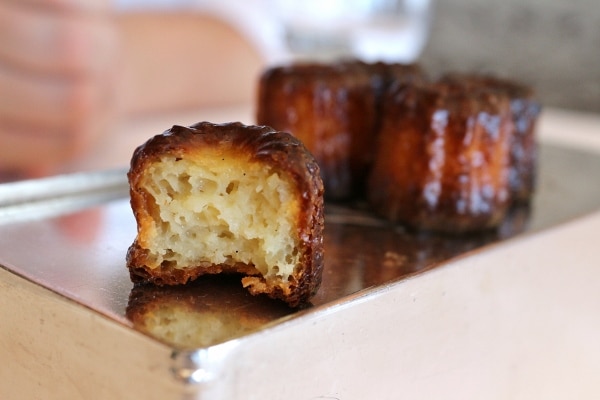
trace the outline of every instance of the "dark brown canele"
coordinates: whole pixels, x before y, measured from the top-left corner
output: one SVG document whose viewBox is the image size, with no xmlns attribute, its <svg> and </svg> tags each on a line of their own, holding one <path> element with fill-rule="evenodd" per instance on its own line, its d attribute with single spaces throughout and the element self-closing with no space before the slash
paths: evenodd
<svg viewBox="0 0 600 400">
<path fill-rule="evenodd" d="M 541 104 L 536 98 L 532 88 L 519 82 L 484 74 L 471 74 L 451 73 L 442 77 L 441 81 L 450 84 L 469 90 L 476 88 L 498 92 L 507 95 L 510 99 L 514 130 L 511 141 L 511 156 L 509 174 L 509 184 L 512 201 L 516 203 L 529 203 L 535 189 L 536 182 L 538 149 L 535 134 L 535 128 L 541 109 Z"/>
<path fill-rule="evenodd" d="M 243 274 L 242 283 L 253 294 L 263 293 L 296 306 L 306 303 L 319 287 L 323 265 L 323 186 L 317 162 L 300 141 L 289 134 L 262 126 L 250 126 L 239 123 L 215 124 L 204 122 L 187 127 L 176 126 L 150 139 L 134 151 L 128 176 L 131 194 L 131 205 L 137 222 L 138 234 L 127 255 L 127 264 L 133 282 L 151 282 L 158 285 L 183 284 L 201 275 L 226 272 Z"/>
<path fill-rule="evenodd" d="M 509 176 L 508 171 L 512 123 L 509 98 L 503 94 L 477 90 L 466 90 L 442 83 L 415 85 L 393 85 L 384 101 L 381 131 L 369 180 L 368 197 L 373 210 L 394 222 L 400 222 L 416 229 L 456 233 L 495 228 L 506 215 L 509 203 Z"/>
<path fill-rule="evenodd" d="M 344 200 L 364 191 L 367 171 L 371 164 L 375 137 L 378 130 L 380 101 L 381 95 L 391 80 L 409 81 L 422 78 L 421 69 L 415 65 L 386 64 L 382 63 L 369 64 L 351 60 L 328 64 L 312 63 L 273 67 L 265 71 L 260 79 L 257 108 L 257 124 L 272 126 L 276 129 L 290 132 L 301 140 L 313 154 L 320 166 L 325 188 L 325 197 L 330 200 Z"/>
</svg>

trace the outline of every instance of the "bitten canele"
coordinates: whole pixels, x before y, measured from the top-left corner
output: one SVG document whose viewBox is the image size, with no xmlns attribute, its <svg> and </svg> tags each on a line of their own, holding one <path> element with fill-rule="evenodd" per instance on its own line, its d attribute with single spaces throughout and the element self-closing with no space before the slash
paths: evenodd
<svg viewBox="0 0 600 400">
<path fill-rule="evenodd" d="M 300 141 L 289 134 L 264 126 L 254 126 L 237 123 L 216 124 L 203 122 L 188 127 L 176 126 L 152 138 L 135 150 L 128 175 L 131 195 L 131 204 L 137 223 L 138 233 L 127 254 L 127 263 L 132 281 L 166 285 L 183 284 L 205 274 L 242 273 L 242 284 L 253 294 L 264 294 L 284 301 L 294 307 L 307 302 L 320 286 L 323 264 L 323 185 L 316 160 Z"/>
</svg>

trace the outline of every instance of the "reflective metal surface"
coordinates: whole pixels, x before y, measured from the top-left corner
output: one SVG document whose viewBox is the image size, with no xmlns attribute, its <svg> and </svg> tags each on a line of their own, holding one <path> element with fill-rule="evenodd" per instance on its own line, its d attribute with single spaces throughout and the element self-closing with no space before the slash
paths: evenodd
<svg viewBox="0 0 600 400">
<path fill-rule="evenodd" d="M 0 224 L 6 224 L 21 221 L 40 219 L 46 217 L 69 213 L 120 198 L 128 195 L 128 187 L 125 169 L 110 170 L 78 173 L 0 184 Z"/>
<path fill-rule="evenodd" d="M 498 232 L 464 237 L 455 237 L 412 234 L 377 218 L 359 206 L 327 205 L 325 242 L 326 260 L 323 284 L 310 308 L 298 311 L 290 309 L 278 302 L 249 296 L 234 277 L 207 277 L 185 287 L 157 288 L 150 286 L 132 287 L 125 265 L 125 254 L 135 235 L 135 222 L 126 197 L 74 212 L 52 217 L 31 216 L 30 221 L 0 220 L 0 266 L 69 298 L 126 326 L 136 329 L 176 348 L 206 347 L 234 338 L 239 338 L 266 327 L 327 307 L 350 301 L 354 293 L 373 290 L 386 284 L 440 265 L 448 260 L 472 250 L 528 232 L 548 228 L 600 209 L 600 155 L 545 145 L 541 150 L 539 185 L 536 196 L 530 209 L 517 209 Z M 102 198 L 103 190 L 89 195 L 97 199 Z M 43 209 L 44 201 L 35 203 Z"/>
</svg>

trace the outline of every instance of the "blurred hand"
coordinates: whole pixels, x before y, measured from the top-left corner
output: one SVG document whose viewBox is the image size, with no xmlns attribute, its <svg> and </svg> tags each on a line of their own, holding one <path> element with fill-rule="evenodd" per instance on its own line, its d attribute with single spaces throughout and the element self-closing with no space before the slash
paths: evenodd
<svg viewBox="0 0 600 400">
<path fill-rule="evenodd" d="M 114 102 L 111 97 L 116 85 L 115 81 L 117 45 L 116 30 L 110 8 L 111 0 L 0 0 L 0 175 L 29 176 L 57 171 L 62 164 L 89 148 L 104 130 L 111 115 Z"/>
</svg>

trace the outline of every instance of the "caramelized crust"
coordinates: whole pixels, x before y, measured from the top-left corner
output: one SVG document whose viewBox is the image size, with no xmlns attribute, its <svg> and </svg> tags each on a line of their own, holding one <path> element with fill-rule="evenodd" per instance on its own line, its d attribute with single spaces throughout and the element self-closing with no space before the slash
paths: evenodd
<svg viewBox="0 0 600 400">
<path fill-rule="evenodd" d="M 392 80 L 411 81 L 421 79 L 423 74 L 417 65 L 387 64 L 383 63 L 369 64 L 358 61 L 344 61 L 330 64 L 311 63 L 274 67 L 264 72 L 260 79 L 257 109 L 257 122 L 281 130 L 290 132 L 301 140 L 314 155 L 320 165 L 325 188 L 325 197 L 330 200 L 344 200 L 364 191 L 367 170 L 372 162 L 373 147 L 379 124 L 379 112 L 381 95 Z"/>
<path fill-rule="evenodd" d="M 535 134 L 535 128 L 541 109 L 541 104 L 536 98 L 532 88 L 521 83 L 488 75 L 451 73 L 442 77 L 441 81 L 467 90 L 487 90 L 509 96 L 514 130 L 511 136 L 510 151 L 509 184 L 512 202 L 520 203 L 528 203 L 533 194 L 536 182 L 538 150 Z"/>
<path fill-rule="evenodd" d="M 395 84 L 388 92 L 384 102 L 382 127 L 376 152 L 376 159 L 370 174 L 368 198 L 374 210 L 392 221 L 401 222 L 417 229 L 450 232 L 463 232 L 496 227 L 506 214 L 509 202 L 508 179 L 509 147 L 512 125 L 509 99 L 504 95 L 487 91 L 461 89 L 441 83 L 433 84 L 409 85 Z"/>
<path fill-rule="evenodd" d="M 323 262 L 323 187 L 317 163 L 300 141 L 288 134 L 262 126 L 247 126 L 239 123 L 217 124 L 202 122 L 189 127 L 175 126 L 143 144 L 134 153 L 128 175 L 131 191 L 131 205 L 138 225 L 138 234 L 127 255 L 127 263 L 133 282 L 150 282 L 160 285 L 183 284 L 201 275 L 226 272 L 243 274 L 242 284 L 253 294 L 263 293 L 296 306 L 308 301 L 320 285 Z"/>
</svg>

